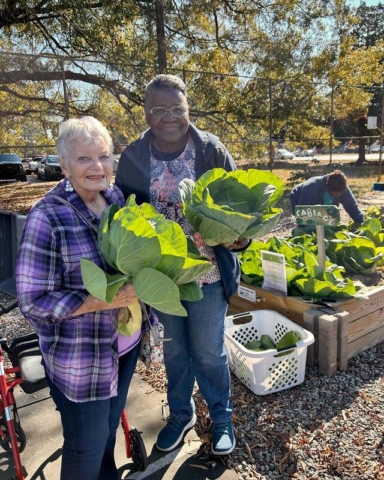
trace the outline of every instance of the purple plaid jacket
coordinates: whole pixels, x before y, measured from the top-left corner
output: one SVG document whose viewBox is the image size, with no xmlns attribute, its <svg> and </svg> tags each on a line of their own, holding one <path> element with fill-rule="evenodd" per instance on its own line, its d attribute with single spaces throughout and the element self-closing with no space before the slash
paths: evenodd
<svg viewBox="0 0 384 480">
<path fill-rule="evenodd" d="M 105 271 L 112 272 L 99 252 L 97 235 L 83 219 L 71 208 L 50 197 L 50 194 L 56 194 L 71 202 L 84 216 L 98 226 L 99 219 L 88 210 L 76 192 L 65 192 L 63 180 L 32 208 L 25 223 L 16 265 L 16 281 L 19 305 L 23 314 L 37 332 L 47 374 L 51 380 L 67 398 L 75 402 L 105 399 L 117 395 L 118 369 L 118 340 L 117 319 L 118 309 L 105 310 L 76 316 L 71 316 L 83 303 L 88 294 L 84 288 L 80 267 L 80 260 L 83 256 L 94 262 Z M 119 189 L 113 186 L 103 192 L 108 204 L 116 203 L 123 207 L 125 201 Z M 132 348 L 138 343 L 141 334 L 139 330 L 132 338 Z"/>
</svg>

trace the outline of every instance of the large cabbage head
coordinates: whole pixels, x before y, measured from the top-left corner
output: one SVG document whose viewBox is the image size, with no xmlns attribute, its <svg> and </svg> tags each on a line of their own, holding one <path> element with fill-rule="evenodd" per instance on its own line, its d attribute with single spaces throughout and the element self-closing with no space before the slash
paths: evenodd
<svg viewBox="0 0 384 480">
<path fill-rule="evenodd" d="M 282 209 L 273 207 L 282 196 L 284 192 L 284 182 L 274 174 L 270 172 L 254 169 L 246 170 L 239 170 L 228 172 L 220 167 L 208 171 L 195 182 L 189 179 L 184 179 L 179 185 L 183 207 L 183 213 L 194 228 L 195 232 L 200 233 L 206 244 L 213 246 L 218 244 L 229 245 L 239 238 L 257 239 L 265 235 L 274 229 L 280 217 Z"/>
</svg>

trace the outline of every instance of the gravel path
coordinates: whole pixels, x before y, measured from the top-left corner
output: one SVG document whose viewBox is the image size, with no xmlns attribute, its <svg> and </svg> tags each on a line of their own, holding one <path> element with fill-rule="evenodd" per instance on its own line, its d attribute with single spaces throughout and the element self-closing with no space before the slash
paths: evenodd
<svg viewBox="0 0 384 480">
<path fill-rule="evenodd" d="M 197 390 L 195 394 L 198 417 L 196 429 L 203 442 L 200 454 L 201 468 L 212 471 L 221 460 L 238 473 L 238 478 L 242 480 L 255 479 L 273 479 L 328 480 L 332 479 L 355 480 L 384 480 L 384 342 L 350 360 L 347 371 L 338 373 L 331 378 L 319 375 L 317 368 L 307 368 L 305 381 L 299 386 L 265 396 L 257 396 L 250 391 L 232 374 L 232 393 L 237 446 L 232 455 L 223 458 L 213 457 L 205 452 L 209 450 L 209 421 L 205 404 Z M 0 317 L 0 335 L 4 335 L 6 329 L 8 338 L 30 332 L 31 328 L 17 309 Z M 140 362 L 136 371 L 155 388 L 165 392 L 166 380 L 163 366 L 148 371 Z"/>
</svg>

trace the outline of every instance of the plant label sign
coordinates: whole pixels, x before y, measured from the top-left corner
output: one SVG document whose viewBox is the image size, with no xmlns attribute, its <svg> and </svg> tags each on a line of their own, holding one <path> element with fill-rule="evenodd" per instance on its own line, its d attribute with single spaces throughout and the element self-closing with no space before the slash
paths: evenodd
<svg viewBox="0 0 384 480">
<path fill-rule="evenodd" d="M 339 224 L 340 220 L 340 212 L 338 207 L 333 205 L 297 205 L 295 208 L 295 213 L 296 219 L 298 226 L 303 225 L 312 225 L 335 226 Z"/>
<path fill-rule="evenodd" d="M 256 291 L 252 289 L 246 287 L 242 285 L 239 285 L 238 290 L 238 296 L 252 302 L 256 302 Z"/>
<path fill-rule="evenodd" d="M 261 250 L 261 255 L 263 274 L 263 279 L 262 288 L 274 292 L 279 293 L 283 295 L 287 295 L 286 267 L 285 266 L 285 256 L 279 253 Z"/>
</svg>

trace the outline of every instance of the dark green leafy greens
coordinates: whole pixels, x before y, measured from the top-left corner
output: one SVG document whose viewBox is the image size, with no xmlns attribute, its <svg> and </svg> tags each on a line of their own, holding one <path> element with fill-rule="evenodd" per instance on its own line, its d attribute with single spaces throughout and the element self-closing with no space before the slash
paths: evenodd
<svg viewBox="0 0 384 480">
<path fill-rule="evenodd" d="M 324 273 L 319 266 L 317 256 L 317 238 L 315 234 L 309 234 L 299 228 L 294 229 L 295 235 L 288 238 L 273 237 L 265 242 L 253 241 L 246 251 L 239 254 L 241 265 L 241 277 L 244 282 L 262 287 L 263 275 L 260 250 L 272 251 L 285 255 L 288 290 L 288 295 L 306 297 L 311 299 L 336 298 L 368 298 L 360 293 L 361 285 L 355 284 L 345 275 L 352 274 L 362 274 L 368 275 L 375 272 L 376 268 L 384 265 L 384 207 L 370 207 L 365 212 L 365 221 L 358 226 L 352 222 L 347 225 L 342 224 L 337 226 L 324 228 L 325 238 L 326 264 Z"/>
<path fill-rule="evenodd" d="M 261 335 L 259 340 L 252 340 L 245 343 L 244 346 L 248 350 L 256 352 L 260 352 L 272 349 L 283 349 L 289 347 L 295 346 L 298 341 L 300 341 L 300 336 L 297 332 L 289 331 L 284 334 L 276 344 L 270 336 L 266 334 Z M 279 357 L 290 354 L 294 350 L 287 350 L 273 356 Z"/>
</svg>

